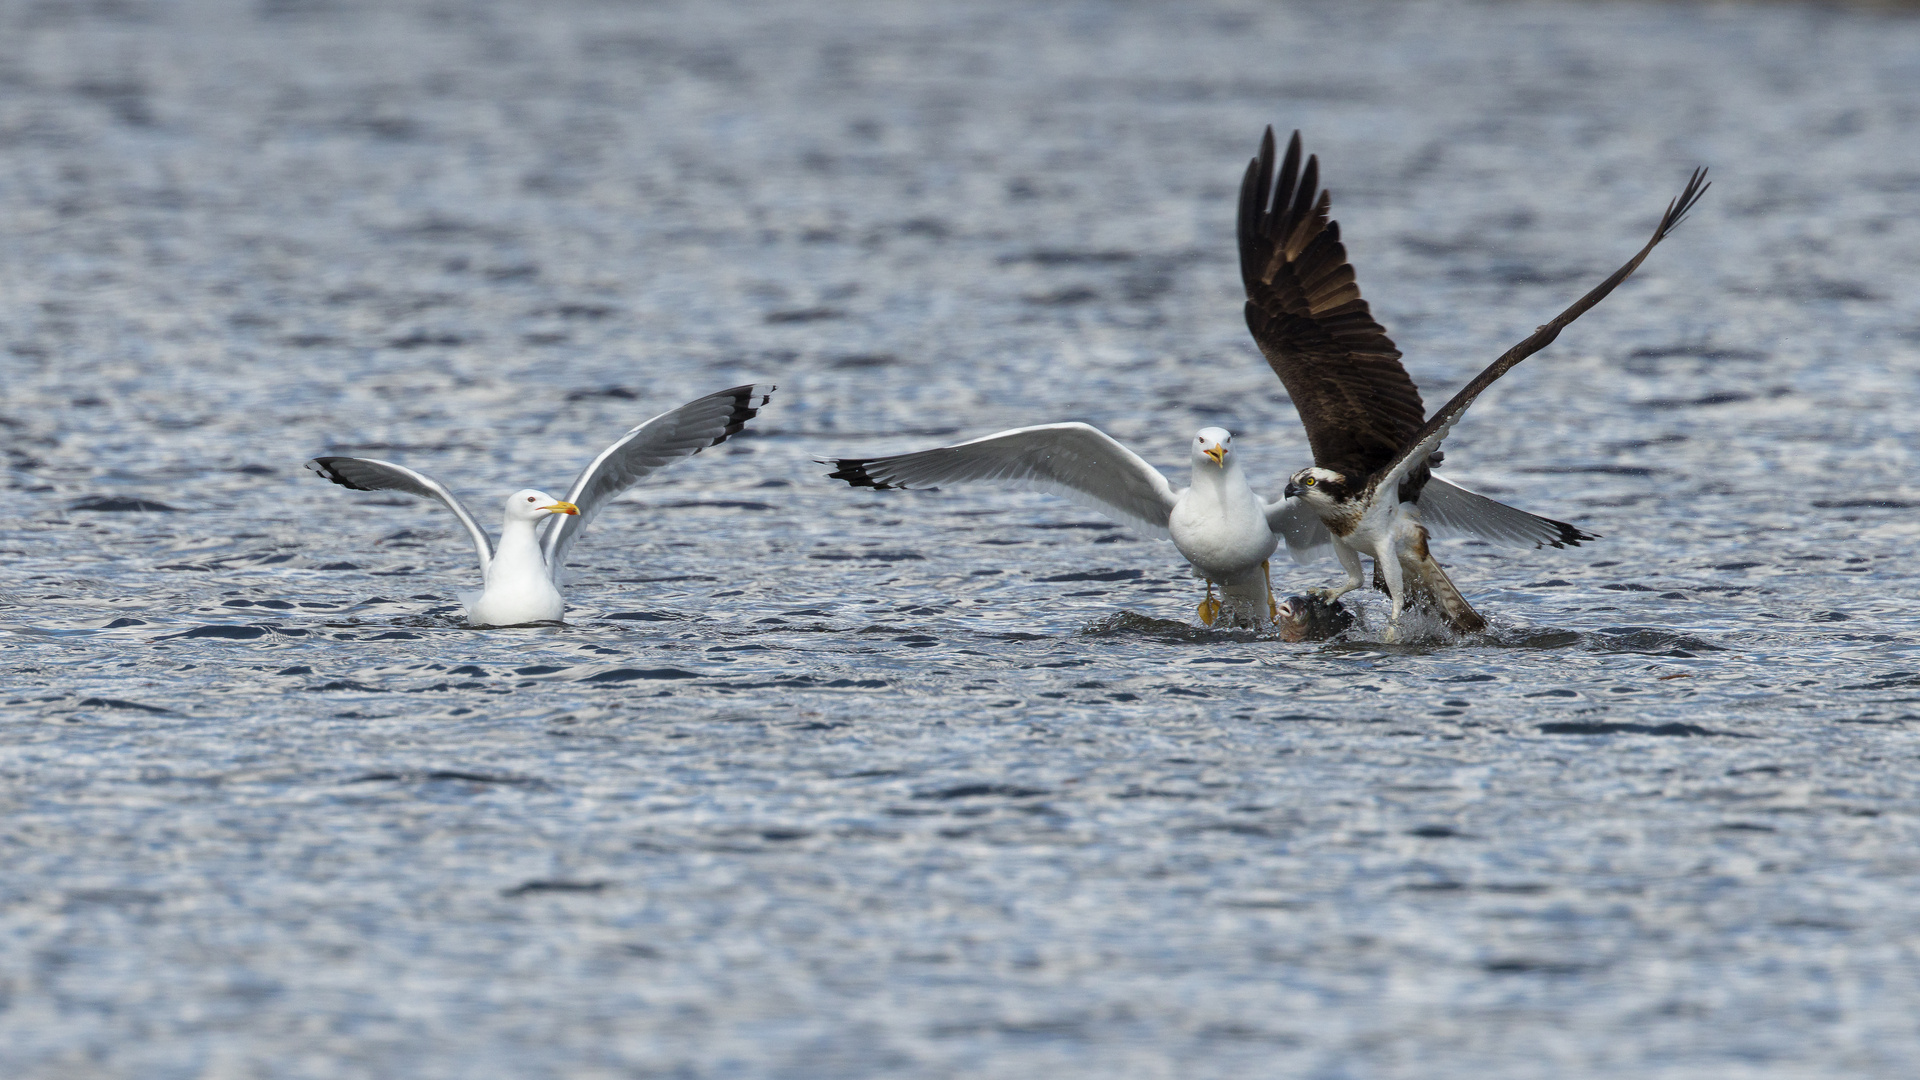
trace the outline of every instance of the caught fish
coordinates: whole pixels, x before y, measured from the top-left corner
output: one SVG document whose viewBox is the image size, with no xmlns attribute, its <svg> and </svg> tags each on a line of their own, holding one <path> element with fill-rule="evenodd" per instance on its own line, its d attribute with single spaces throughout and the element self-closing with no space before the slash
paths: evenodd
<svg viewBox="0 0 1920 1080">
<path fill-rule="evenodd" d="M 1314 641 L 1326 640 L 1340 634 L 1354 624 L 1355 616 L 1340 603 L 1315 594 L 1303 594 L 1289 597 L 1278 603 L 1275 617 L 1282 640 L 1289 642 Z"/>
</svg>

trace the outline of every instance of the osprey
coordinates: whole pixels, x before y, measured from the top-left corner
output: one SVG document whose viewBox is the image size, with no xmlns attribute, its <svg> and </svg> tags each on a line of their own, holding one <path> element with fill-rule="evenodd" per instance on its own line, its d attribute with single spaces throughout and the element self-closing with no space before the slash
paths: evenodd
<svg viewBox="0 0 1920 1080">
<path fill-rule="evenodd" d="M 1248 325 L 1260 349 L 1289 392 L 1308 436 L 1315 464 L 1294 474 L 1284 494 L 1312 511 L 1310 526 L 1287 534 L 1290 551 L 1303 561 L 1315 549 L 1330 543 L 1348 575 L 1345 587 L 1320 591 L 1330 601 L 1362 585 L 1360 554 L 1373 558 L 1376 579 L 1393 598 L 1389 638 L 1408 604 L 1432 610 L 1457 632 L 1480 632 L 1486 623 L 1464 600 L 1429 551 L 1430 525 L 1499 542 L 1559 546 L 1597 538 L 1566 524 L 1524 513 L 1431 477 L 1442 441 L 1479 394 L 1503 374 L 1553 341 L 1560 331 L 1616 288 L 1679 223 L 1706 190 L 1704 167 L 1695 171 L 1640 252 L 1572 306 L 1493 362 L 1430 418 L 1384 327 L 1372 318 L 1329 213 L 1330 193 L 1319 189 L 1317 158 L 1309 157 L 1301 169 L 1301 141 L 1297 130 L 1276 173 L 1274 131 L 1269 127 L 1241 184 L 1238 235 Z"/>
</svg>

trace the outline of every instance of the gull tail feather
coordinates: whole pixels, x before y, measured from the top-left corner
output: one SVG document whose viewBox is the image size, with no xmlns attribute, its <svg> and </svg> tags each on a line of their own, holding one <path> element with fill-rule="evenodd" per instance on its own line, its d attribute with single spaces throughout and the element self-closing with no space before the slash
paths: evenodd
<svg viewBox="0 0 1920 1080">
<path fill-rule="evenodd" d="M 1219 582 L 1222 607 L 1222 619 L 1215 627 L 1241 627 L 1249 629 L 1264 629 L 1272 623 L 1271 594 L 1266 573 L 1258 565 L 1232 578 Z"/>
<path fill-rule="evenodd" d="M 1532 514 L 1447 482 L 1434 475 L 1425 485 L 1418 503 L 1422 522 L 1437 536 L 1469 536 L 1504 546 L 1529 548 L 1577 546 L 1600 537 L 1569 524 Z"/>
</svg>

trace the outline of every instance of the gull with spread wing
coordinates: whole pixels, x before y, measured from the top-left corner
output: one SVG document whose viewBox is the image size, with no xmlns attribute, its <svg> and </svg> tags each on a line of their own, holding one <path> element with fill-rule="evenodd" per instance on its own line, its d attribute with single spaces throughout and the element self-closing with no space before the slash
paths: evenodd
<svg viewBox="0 0 1920 1080">
<path fill-rule="evenodd" d="M 1009 430 L 959 444 L 883 458 L 835 458 L 832 478 L 875 489 L 916 488 L 971 481 L 998 482 L 1067 496 L 1151 535 L 1170 540 L 1208 585 L 1198 615 L 1209 626 L 1224 618 L 1228 625 L 1265 627 L 1276 617 L 1268 560 L 1284 536 L 1320 526 L 1312 511 L 1295 501 L 1268 502 L 1253 490 L 1232 453 L 1230 432 L 1213 426 L 1200 430 L 1190 445 L 1191 486 L 1176 491 L 1161 472 L 1103 431 L 1083 423 L 1059 423 Z"/>
<path fill-rule="evenodd" d="M 1393 598 L 1390 637 L 1408 605 L 1432 610 L 1455 632 L 1478 632 L 1486 626 L 1431 555 L 1427 541 L 1434 530 L 1518 546 L 1569 545 L 1597 538 L 1564 523 L 1530 515 L 1432 477 L 1442 442 L 1477 396 L 1508 370 L 1552 342 L 1560 331 L 1618 287 L 1678 224 L 1706 190 L 1705 169 L 1697 169 L 1638 254 L 1560 315 L 1498 358 L 1429 418 L 1395 347 L 1362 298 L 1335 223 L 1329 219 L 1330 195 L 1318 187 L 1318 159 L 1308 156 L 1303 167 L 1297 131 L 1276 171 L 1274 134 L 1269 127 L 1241 187 L 1238 232 L 1248 327 L 1294 403 L 1308 436 L 1315 464 L 1295 474 L 1286 488 L 1287 504 L 1310 508 L 1314 524 L 1289 535 L 1289 550 L 1300 562 L 1331 545 L 1349 576 L 1344 588 L 1323 591 L 1332 600 L 1363 584 L 1359 554 L 1372 557 L 1376 576 Z"/>
<path fill-rule="evenodd" d="M 478 556 L 485 588 L 480 593 L 462 593 L 470 626 L 486 627 L 561 620 L 565 607 L 558 576 L 574 540 L 604 507 L 652 472 L 721 442 L 741 430 L 766 403 L 774 388 L 746 384 L 700 398 L 635 426 L 593 459 L 576 479 L 564 501 L 534 489 L 521 489 L 506 499 L 499 548 L 450 489 L 426 474 L 386 461 L 353 457 L 318 457 L 305 466 L 331 482 L 356 490 L 391 490 L 436 500 L 451 510 L 469 532 Z"/>
</svg>

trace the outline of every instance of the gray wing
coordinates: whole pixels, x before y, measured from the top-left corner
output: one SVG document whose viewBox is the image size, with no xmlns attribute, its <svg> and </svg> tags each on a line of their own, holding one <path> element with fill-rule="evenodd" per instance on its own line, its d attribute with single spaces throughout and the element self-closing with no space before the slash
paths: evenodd
<svg viewBox="0 0 1920 1080">
<path fill-rule="evenodd" d="M 565 499 L 577 506 L 580 513 L 553 518 L 543 538 L 543 547 L 550 574 L 558 574 L 576 537 L 607 504 L 656 470 L 721 442 L 741 430 L 767 402 L 775 388 L 743 385 L 705 396 L 649 419 L 632 429 L 594 458 L 575 480 Z"/>
<path fill-rule="evenodd" d="M 1572 525 L 1534 515 L 1449 483 L 1436 476 L 1429 479 L 1417 500 L 1421 519 L 1438 536 L 1470 536 L 1511 547 L 1573 546 L 1599 538 Z"/>
<path fill-rule="evenodd" d="M 455 514 L 471 535 L 480 562 L 483 581 L 489 571 L 493 550 L 491 540 L 469 511 L 451 491 L 434 478 L 397 464 L 373 459 L 350 457 L 319 457 L 306 462 L 306 467 L 331 482 L 355 490 L 392 490 L 439 501 Z"/>
<path fill-rule="evenodd" d="M 1061 495 L 1086 504 L 1162 538 L 1169 538 L 1168 521 L 1177 496 L 1162 473 L 1105 433 L 1084 423 L 1061 423 L 1008 430 L 955 445 L 884 458 L 831 460 L 837 471 L 827 475 L 855 486 L 880 489 L 917 488 L 971 481 L 1000 482 Z"/>
<path fill-rule="evenodd" d="M 1325 554 L 1332 544 L 1332 537 L 1326 526 L 1315 513 L 1300 500 L 1296 498 L 1270 503 L 1262 501 L 1270 530 L 1284 539 L 1291 557 L 1298 563 L 1305 564 Z"/>
</svg>

